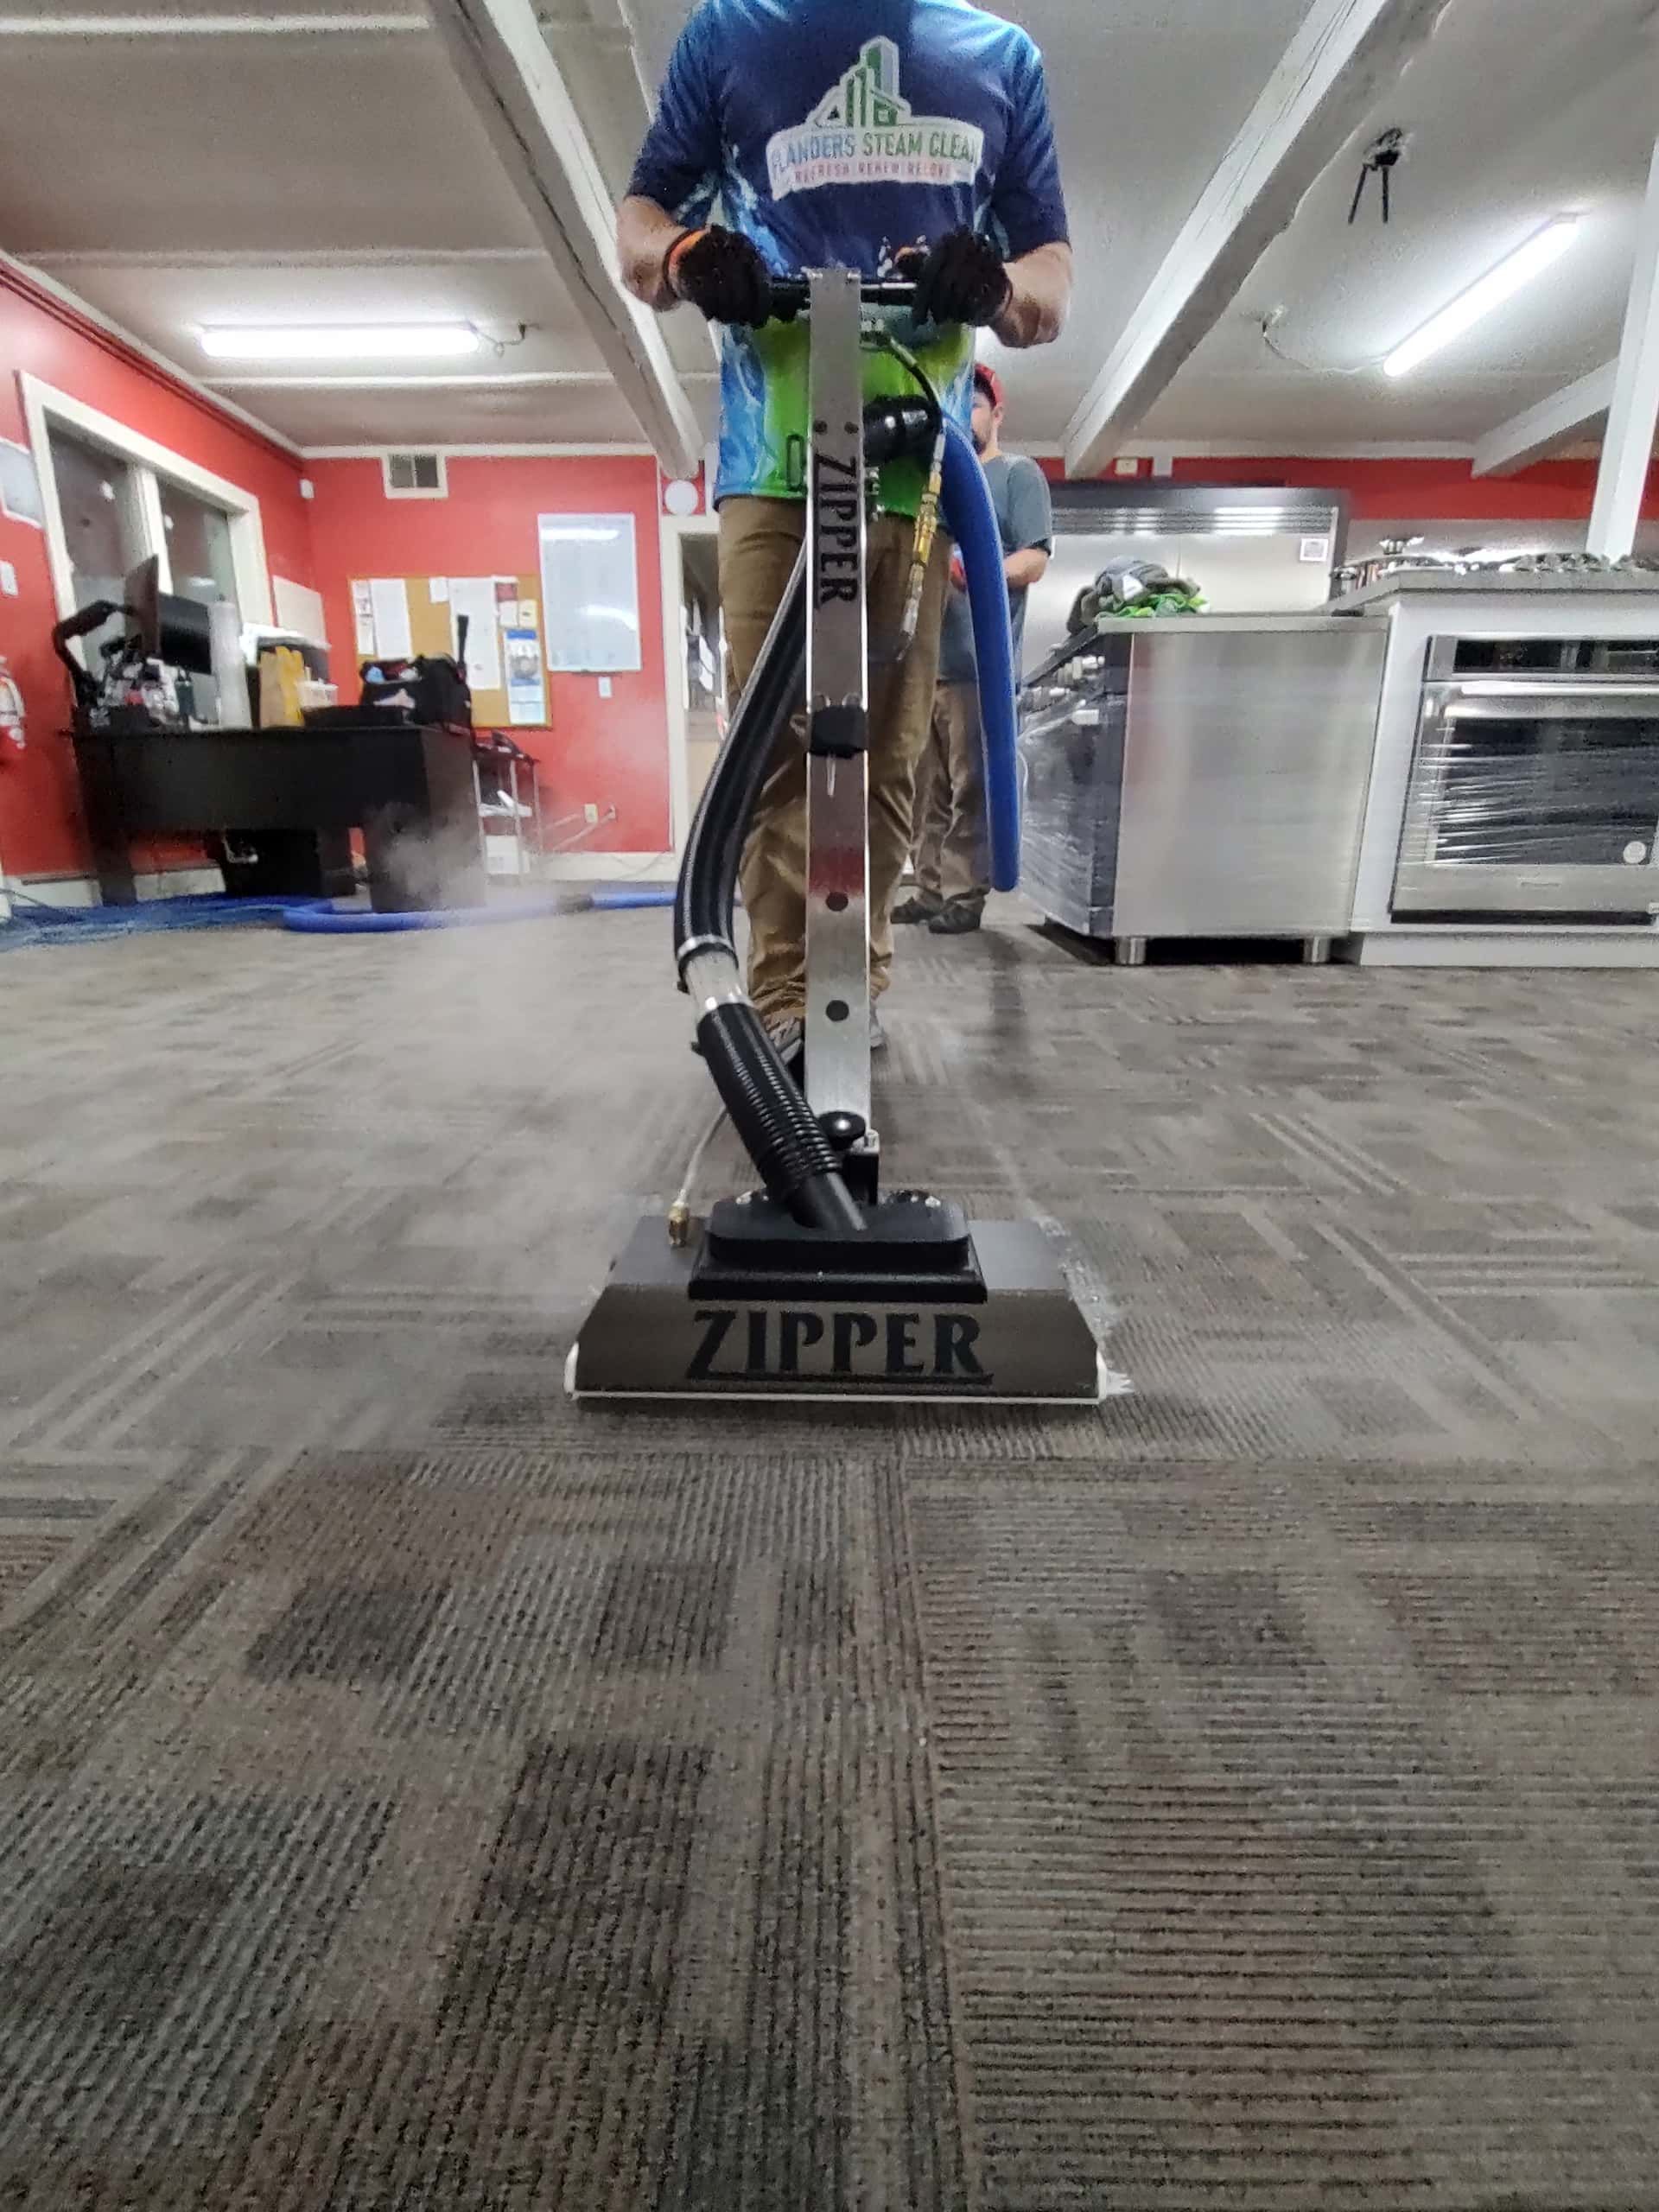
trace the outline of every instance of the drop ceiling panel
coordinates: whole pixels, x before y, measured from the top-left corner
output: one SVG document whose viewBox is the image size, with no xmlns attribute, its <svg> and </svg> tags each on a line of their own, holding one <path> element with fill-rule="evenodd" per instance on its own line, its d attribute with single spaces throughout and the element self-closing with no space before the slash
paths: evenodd
<svg viewBox="0 0 1659 2212">
<path fill-rule="evenodd" d="M 194 373 L 213 373 L 195 346 L 195 323 L 238 319 L 463 316 L 507 335 L 521 320 L 538 327 L 499 365 L 532 372 L 598 368 L 599 359 L 430 33 L 416 29 L 304 35 L 171 35 L 90 41 L 32 35 L 0 37 L 8 126 L 0 137 L 0 246 L 29 257 Z M 1414 133 L 1391 232 L 1345 223 L 1359 146 L 1321 181 L 1229 316 L 1147 417 L 1139 437 L 1347 444 L 1392 438 L 1466 442 L 1610 353 L 1619 326 L 1635 218 L 1659 108 L 1651 31 L 1659 0 L 1604 0 L 1572 10 L 1552 0 L 1454 0 L 1439 38 L 1370 127 L 1399 121 Z M 1016 441 L 1054 443 L 1307 10 L 1300 0 L 1007 0 L 1045 50 L 1078 255 L 1077 305 L 1062 344 L 1033 355 L 1003 356 Z M 490 386 L 447 391 L 236 391 L 239 403 L 304 442 L 634 439 L 632 424 L 604 386 Z M 690 0 L 545 0 L 539 9 L 613 194 L 622 189 L 645 111 L 621 26 L 632 16 L 653 82 L 690 9 Z M 1543 216 L 1567 204 L 1586 208 L 1585 235 L 1548 281 L 1417 377 L 1391 386 L 1369 365 Z M 709 333 L 685 311 L 664 333 L 706 423 L 714 405 Z M 378 16 L 370 0 L 280 0 L 270 13 Z M 1310 366 L 1275 363 L 1260 340 L 1260 315 L 1285 306 L 1279 340 Z M 7 0 L 0 14 L 62 18 L 63 0 Z M 175 20 L 226 13 L 226 0 L 168 0 Z M 160 15 L 159 0 L 92 0 L 102 14 Z"/>
<path fill-rule="evenodd" d="M 1305 200 L 1294 224 L 1263 257 L 1241 298 L 1148 415 L 1140 435 L 1208 440 L 1296 433 L 1299 450 L 1319 435 L 1347 442 L 1391 437 L 1470 442 L 1611 357 L 1618 347 L 1632 264 L 1636 226 L 1659 116 L 1655 0 L 1599 0 L 1595 9 L 1562 10 L 1554 0 L 1456 0 L 1431 48 Z M 1382 358 L 1553 215 L 1580 213 L 1580 237 L 1547 276 L 1397 384 L 1381 375 Z M 1394 222 L 1384 231 L 1375 183 L 1357 224 L 1347 222 L 1361 150 L 1390 124 L 1411 133 L 1408 158 L 1395 175 Z M 1260 334 L 1263 315 L 1283 308 L 1273 341 L 1294 361 L 1276 362 Z"/>
<path fill-rule="evenodd" d="M 479 260 L 455 258 L 404 263 L 373 260 L 340 264 L 138 264 L 75 257 L 66 262 L 46 258 L 39 265 L 86 296 L 127 328 L 206 381 L 258 373 L 254 365 L 213 360 L 203 352 L 197 334 L 200 327 L 270 324 L 469 321 L 504 350 L 446 365 L 452 369 L 494 366 L 518 371 L 602 370 L 599 350 L 571 315 L 568 296 L 543 256 L 532 250 L 520 257 Z M 378 373 L 372 366 L 328 364 L 329 374 Z M 303 373 L 301 365 L 284 365 L 283 373 Z"/>
<path fill-rule="evenodd" d="M 382 391 L 368 401 L 347 391 L 300 391 L 244 396 L 251 410 L 302 446 L 385 444 L 419 446 L 482 443 L 641 442 L 638 427 L 609 386 L 470 388 L 426 391 Z"/>
<path fill-rule="evenodd" d="M 537 243 L 527 217 L 505 183 L 480 126 L 429 35 L 162 37 L 93 41 L 10 36 L 0 42 L 6 86 L 5 130 L 0 133 L 0 245 L 21 256 L 87 246 L 107 250 L 221 250 L 276 257 L 294 247 L 447 249 Z"/>
<path fill-rule="evenodd" d="M 369 395 L 333 389 L 236 394 L 253 414 L 302 447 L 322 446 L 643 442 L 638 427 L 612 387 L 606 385 L 503 387 L 478 385 L 425 390 L 381 390 Z M 712 391 L 693 396 L 707 435 L 712 426 Z"/>
<path fill-rule="evenodd" d="M 1361 395 L 1331 379 L 1292 380 L 1277 374 L 1210 379 L 1188 374 L 1149 411 L 1135 437 L 1135 444 L 1196 441 L 1223 444 L 1233 439 L 1296 454 L 1391 441 L 1470 448 L 1506 410 L 1516 413 L 1558 388 L 1555 378 L 1538 374 L 1471 378 L 1458 391 L 1441 391 L 1432 396 L 1379 380 Z"/>
<path fill-rule="evenodd" d="M 5 0 L 3 17 L 15 20 L 38 19 L 46 32 L 60 34 L 66 17 L 78 22 L 96 16 L 113 27 L 137 18 L 148 22 L 160 17 L 177 19 L 185 26 L 227 16 L 314 16 L 324 19 L 350 17 L 372 22 L 392 16 L 417 30 L 424 22 L 425 9 L 419 0 L 272 0 L 265 6 L 254 0 Z M 186 29 L 182 36 L 220 35 Z M 77 28 L 73 38 L 83 41 L 86 35 Z"/>
</svg>

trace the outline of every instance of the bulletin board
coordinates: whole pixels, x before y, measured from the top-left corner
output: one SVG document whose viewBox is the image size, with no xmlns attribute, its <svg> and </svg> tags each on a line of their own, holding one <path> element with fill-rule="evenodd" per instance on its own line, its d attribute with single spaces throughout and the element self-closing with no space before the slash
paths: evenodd
<svg viewBox="0 0 1659 2212">
<path fill-rule="evenodd" d="M 451 582 L 493 585 L 493 640 L 479 639 L 476 621 L 469 632 L 468 659 L 472 662 L 480 645 L 493 645 L 493 662 L 499 681 L 474 688 L 474 717 L 480 728 L 547 727 L 545 624 L 539 575 L 526 571 L 468 579 L 414 575 L 394 579 L 353 579 L 351 588 L 357 627 L 356 658 L 360 662 L 378 651 L 443 657 L 455 652 Z M 378 600 L 383 615 L 394 585 L 402 585 L 406 604 L 408 645 L 396 633 L 387 644 L 376 632 L 372 610 Z M 467 597 L 468 612 L 475 613 L 489 601 L 475 594 Z M 513 694 L 508 690 L 511 671 L 518 676 Z M 527 601 L 534 620 L 522 620 Z M 533 634 L 533 647 L 526 642 L 525 632 Z"/>
</svg>

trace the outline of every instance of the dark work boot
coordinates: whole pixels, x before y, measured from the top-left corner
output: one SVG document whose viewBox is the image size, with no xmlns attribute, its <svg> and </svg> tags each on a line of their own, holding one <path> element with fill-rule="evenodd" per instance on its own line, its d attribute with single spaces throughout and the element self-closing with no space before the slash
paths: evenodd
<svg viewBox="0 0 1659 2212">
<path fill-rule="evenodd" d="M 971 933 L 981 928 L 982 909 L 977 903 L 963 900 L 953 900 L 945 903 L 937 914 L 930 919 L 929 927 L 931 934 L 953 935 Z"/>
<path fill-rule="evenodd" d="M 917 892 L 893 909 L 892 918 L 893 923 L 903 925 L 932 924 L 944 910 L 941 902 L 928 899 L 922 893 Z"/>
</svg>

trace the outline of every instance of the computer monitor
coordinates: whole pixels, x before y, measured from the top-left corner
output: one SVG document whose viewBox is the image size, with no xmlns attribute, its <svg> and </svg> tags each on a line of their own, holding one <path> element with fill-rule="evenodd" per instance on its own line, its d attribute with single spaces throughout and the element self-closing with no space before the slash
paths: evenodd
<svg viewBox="0 0 1659 2212">
<path fill-rule="evenodd" d="M 124 590 L 143 655 L 178 670 L 205 676 L 213 673 L 209 610 L 199 602 L 159 590 L 159 558 L 153 554 L 129 572 Z"/>
</svg>

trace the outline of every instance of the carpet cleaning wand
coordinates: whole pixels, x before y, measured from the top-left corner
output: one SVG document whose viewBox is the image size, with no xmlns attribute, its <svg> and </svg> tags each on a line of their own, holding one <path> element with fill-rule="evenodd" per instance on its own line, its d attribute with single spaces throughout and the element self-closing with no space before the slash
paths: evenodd
<svg viewBox="0 0 1659 2212">
<path fill-rule="evenodd" d="M 878 349 L 891 353 L 911 375 L 925 400 L 936 429 L 929 473 L 917 513 L 912 556 L 902 616 L 896 636 L 883 641 L 876 658 L 886 664 L 902 660 L 908 652 L 918 630 L 927 574 L 940 517 L 946 445 L 945 420 L 936 388 L 912 353 L 884 330 L 876 334 Z"/>
<path fill-rule="evenodd" d="M 942 423 L 935 441 L 929 475 L 918 512 L 912 559 L 906 601 L 899 628 L 899 653 L 907 652 L 917 633 L 927 571 L 938 525 L 945 454 L 945 434 Z"/>
</svg>

